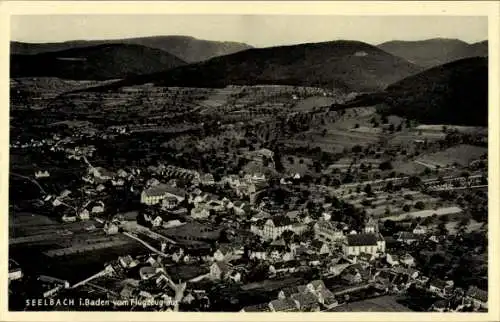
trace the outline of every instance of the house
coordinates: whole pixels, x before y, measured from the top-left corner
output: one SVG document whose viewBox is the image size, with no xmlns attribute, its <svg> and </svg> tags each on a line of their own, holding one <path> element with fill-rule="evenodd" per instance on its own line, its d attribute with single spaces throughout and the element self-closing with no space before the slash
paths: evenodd
<svg viewBox="0 0 500 322">
<path fill-rule="evenodd" d="M 412 230 L 413 234 L 418 235 L 423 235 L 427 234 L 427 227 L 426 227 L 422 225 L 418 225 Z"/>
<path fill-rule="evenodd" d="M 139 274 L 142 280 L 146 280 L 156 275 L 156 269 L 150 266 L 143 266 L 145 267 L 141 267 L 139 271 Z"/>
<path fill-rule="evenodd" d="M 213 280 L 220 280 L 224 279 L 229 275 L 231 271 L 231 267 L 228 263 L 222 262 L 214 262 L 210 267 L 209 277 Z"/>
<path fill-rule="evenodd" d="M 89 220 L 90 218 L 90 214 L 88 210 L 86 209 L 82 209 L 78 214 L 78 219 L 83 220 Z"/>
<path fill-rule="evenodd" d="M 351 265 L 350 263 L 342 263 L 340 264 L 333 264 L 328 266 L 327 268 L 327 272 L 328 274 L 332 274 L 333 276 L 337 276 L 341 274 L 345 269 Z"/>
<path fill-rule="evenodd" d="M 252 232 L 264 238 L 264 239 L 273 240 L 280 236 L 284 231 L 288 230 L 292 230 L 292 224 L 291 220 L 287 217 L 283 215 L 279 215 L 266 220 L 264 222 L 260 221 L 251 225 L 251 232 Z"/>
<path fill-rule="evenodd" d="M 327 288 L 322 280 L 314 280 L 312 281 L 306 285 L 309 292 L 314 293 L 312 294 L 317 294 L 322 290 Z"/>
<path fill-rule="evenodd" d="M 151 222 L 152 226 L 154 227 L 158 227 L 162 226 L 163 220 L 161 216 L 156 216 Z"/>
<path fill-rule="evenodd" d="M 174 220 L 163 221 L 162 226 L 164 228 L 169 228 L 181 226 L 185 224 L 185 222 L 182 222 L 178 219 L 172 219 Z"/>
<path fill-rule="evenodd" d="M 387 253 L 386 256 L 386 261 L 389 265 L 394 266 L 399 265 L 400 263 L 399 258 L 400 257 L 394 254 L 390 255 L 392 254 Z"/>
<path fill-rule="evenodd" d="M 301 263 L 295 260 L 291 261 L 281 262 L 275 263 L 269 266 L 269 273 L 272 275 L 287 273 L 291 273 L 296 272 Z"/>
<path fill-rule="evenodd" d="M 442 313 L 443 312 L 447 312 L 449 308 L 449 301 L 445 300 L 436 300 L 438 301 L 434 302 L 429 310 L 434 312 L 438 312 Z"/>
<path fill-rule="evenodd" d="M 297 286 L 292 286 L 284 288 L 278 293 L 278 299 L 282 299 L 289 298 L 294 294 L 299 293 L 299 290 Z"/>
<path fill-rule="evenodd" d="M 321 289 L 317 294 L 318 302 L 323 305 L 326 309 L 330 309 L 337 306 L 338 302 L 335 297 L 333 293 L 329 290 L 325 288 L 326 289 Z"/>
<path fill-rule="evenodd" d="M 357 262 L 366 266 L 371 264 L 370 263 L 375 259 L 375 256 L 372 254 L 364 253 L 360 253 L 359 257 L 358 255 L 357 258 Z"/>
<path fill-rule="evenodd" d="M 470 286 L 466 293 L 466 300 L 472 302 L 473 306 L 477 308 L 487 309 L 488 307 L 488 292 L 480 289 L 478 287 L 474 286 Z"/>
<path fill-rule="evenodd" d="M 362 277 L 360 273 L 361 272 L 354 272 L 344 272 L 340 275 L 342 279 L 350 284 L 357 284 L 361 282 L 362 282 Z"/>
<path fill-rule="evenodd" d="M 172 197 L 176 198 L 178 203 L 182 202 L 185 198 L 186 194 L 184 190 L 179 189 L 163 184 L 159 184 L 150 188 L 145 190 L 141 194 L 141 203 L 148 205 L 152 205 L 160 203 L 164 199 L 168 197 Z"/>
<path fill-rule="evenodd" d="M 390 272 L 395 274 L 398 275 L 404 275 L 408 277 L 413 280 L 417 279 L 420 273 L 419 271 L 414 269 L 401 267 L 402 266 L 398 266 L 390 269 Z"/>
<path fill-rule="evenodd" d="M 173 196 L 166 196 L 162 201 L 162 207 L 166 209 L 172 209 L 176 207 L 179 203 L 179 199 Z"/>
<path fill-rule="evenodd" d="M 217 261 L 230 261 L 232 258 L 234 254 L 234 250 L 233 249 L 230 245 L 226 244 L 221 244 L 215 252 L 213 256 L 214 260 Z"/>
<path fill-rule="evenodd" d="M 212 210 L 216 212 L 222 212 L 225 210 L 225 206 L 223 201 L 221 200 L 211 200 L 205 204 L 205 206 L 209 211 Z"/>
<path fill-rule="evenodd" d="M 450 286 L 444 281 L 440 279 L 432 279 L 429 285 L 429 291 L 430 291 L 442 297 L 449 295 L 450 290 Z"/>
<path fill-rule="evenodd" d="M 210 216 L 210 212 L 209 211 L 206 207 L 202 206 L 198 206 L 200 207 L 196 207 L 191 210 L 191 217 L 194 219 L 205 219 L 209 217 Z"/>
<path fill-rule="evenodd" d="M 236 215 L 245 215 L 246 211 L 245 210 L 246 203 L 241 201 L 235 201 L 233 204 L 233 208 L 235 212 Z"/>
<path fill-rule="evenodd" d="M 65 222 L 74 222 L 78 219 L 77 218 L 74 214 L 64 214 L 62 217 L 62 221 Z"/>
<path fill-rule="evenodd" d="M 11 259 L 9 259 L 9 269 L 8 278 L 9 282 L 15 280 L 21 279 L 23 277 L 23 273 L 21 268 L 17 262 Z"/>
<path fill-rule="evenodd" d="M 215 181 L 213 175 L 209 173 L 203 175 L 201 175 L 200 180 L 201 184 L 206 185 L 214 185 L 215 183 Z"/>
<path fill-rule="evenodd" d="M 272 313 L 273 312 L 296 312 L 300 311 L 299 309 L 299 305 L 295 300 L 288 298 L 287 299 L 279 300 L 274 300 L 269 303 L 269 307 Z"/>
<path fill-rule="evenodd" d="M 267 250 L 265 249 L 261 246 L 255 246 L 248 250 L 247 254 L 250 259 L 255 260 L 266 260 L 267 258 Z"/>
<path fill-rule="evenodd" d="M 356 256 L 362 253 L 366 253 L 374 255 L 385 252 L 385 241 L 383 237 L 379 234 L 371 233 L 366 233 L 362 234 L 348 234 L 346 240 L 343 245 L 343 251 L 345 256 L 354 255 Z"/>
<path fill-rule="evenodd" d="M 41 171 L 36 171 L 35 174 L 35 178 L 43 178 L 50 177 L 50 173 L 47 170 L 43 171 L 39 170 Z"/>
<path fill-rule="evenodd" d="M 91 213 L 96 214 L 103 213 L 104 211 L 104 203 L 101 201 L 95 202 L 91 209 Z"/>
<path fill-rule="evenodd" d="M 319 240 L 313 240 L 310 246 L 312 250 L 318 254 L 330 254 L 330 249 L 327 243 L 324 242 Z"/>
<path fill-rule="evenodd" d="M 114 180 L 115 179 L 111 180 L 112 185 L 115 186 L 122 186 L 126 183 L 125 182 L 122 178 L 118 178 L 120 179 Z"/>
<path fill-rule="evenodd" d="M 411 244 L 419 240 L 418 236 L 410 232 L 402 231 L 397 234 L 396 240 L 407 244 Z"/>
<path fill-rule="evenodd" d="M 138 263 L 129 255 L 125 255 L 127 256 L 120 256 L 118 260 L 120 265 L 124 268 L 132 268 L 136 266 L 137 266 Z"/>
<path fill-rule="evenodd" d="M 291 299 L 295 301 L 300 311 L 305 312 L 319 311 L 320 308 L 318 300 L 316 296 L 310 293 L 296 293 L 291 296 Z"/>
<path fill-rule="evenodd" d="M 405 253 L 405 254 L 401 256 L 399 260 L 403 264 L 407 267 L 413 267 L 416 265 L 414 257 L 407 253 Z"/>
<path fill-rule="evenodd" d="M 239 312 L 249 312 L 247 313 L 256 312 L 270 312 L 270 310 L 269 303 L 262 303 L 264 304 L 260 304 L 248 306 L 243 307 Z"/>
<path fill-rule="evenodd" d="M 344 239 L 344 234 L 342 230 L 337 225 L 337 223 L 325 220 L 319 220 L 314 226 L 315 238 L 322 241 L 333 244 L 343 243 L 342 242 Z"/>
<path fill-rule="evenodd" d="M 109 235 L 117 234 L 119 232 L 119 228 L 116 224 L 108 222 L 106 222 L 104 226 L 104 231 Z"/>
</svg>

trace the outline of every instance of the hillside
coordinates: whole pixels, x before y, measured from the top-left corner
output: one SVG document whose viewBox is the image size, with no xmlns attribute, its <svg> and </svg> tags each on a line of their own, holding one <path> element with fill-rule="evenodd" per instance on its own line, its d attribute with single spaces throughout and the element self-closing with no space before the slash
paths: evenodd
<svg viewBox="0 0 500 322">
<path fill-rule="evenodd" d="M 483 126 L 488 126 L 488 58 L 476 57 L 461 60 L 432 68 L 392 84 L 383 92 L 361 96 L 345 104 L 337 104 L 331 108 L 336 109 L 378 105 L 380 113 L 388 115 L 393 114 L 407 118 L 417 120 L 422 123 L 435 124 L 445 124 Z"/>
<path fill-rule="evenodd" d="M 379 48 L 392 54 L 403 58 L 417 65 L 427 68 L 466 58 L 479 56 L 483 57 L 488 55 L 488 41 L 471 44 L 455 39 L 447 39 L 437 38 L 420 41 L 391 41 L 378 45 Z"/>
<path fill-rule="evenodd" d="M 186 36 L 155 36 L 153 37 L 143 37 L 126 39 L 110 40 L 80 41 L 72 41 L 56 43 L 48 43 L 36 44 L 17 42 L 11 42 L 10 48 L 12 54 L 32 55 L 35 54 L 65 50 L 107 44 L 128 44 L 139 45 L 162 50 L 174 55 L 182 60 L 190 63 L 202 61 L 218 56 L 226 55 L 251 48 L 252 47 L 244 43 L 232 42 L 226 42 L 202 40 Z"/>
<path fill-rule="evenodd" d="M 274 84 L 339 88 L 347 91 L 364 92 L 384 89 L 389 84 L 415 73 L 419 72 L 421 68 L 372 46 L 365 43 L 354 41 L 334 41 L 330 42 L 303 44 L 300 45 L 250 49 L 230 55 L 213 58 L 208 61 L 179 67 L 165 72 L 131 78 L 115 84 L 115 87 L 149 83 L 165 86 L 209 87 L 222 87 L 232 85 Z"/>
<path fill-rule="evenodd" d="M 111 44 L 107 45 L 101 45 L 33 55 L 12 55 L 10 77 L 58 77 L 63 79 L 86 80 L 96 80 L 115 79 L 145 73 L 153 73 L 184 65 L 185 62 L 170 54 L 160 50 L 137 45 Z"/>
</svg>

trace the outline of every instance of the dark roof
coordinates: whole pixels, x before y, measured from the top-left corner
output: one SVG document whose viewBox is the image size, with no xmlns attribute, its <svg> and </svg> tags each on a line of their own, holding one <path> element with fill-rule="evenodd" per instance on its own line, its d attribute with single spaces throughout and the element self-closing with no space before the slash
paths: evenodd
<svg viewBox="0 0 500 322">
<path fill-rule="evenodd" d="M 313 282 L 312 280 L 310 284 L 316 289 L 318 289 L 318 287 L 321 287 L 322 289 L 326 288 L 325 284 L 326 283 L 321 280 L 314 280 Z"/>
<path fill-rule="evenodd" d="M 292 287 L 287 287 L 281 290 L 283 293 L 285 297 L 289 297 L 294 294 L 299 292 L 298 287 L 296 286 L 290 286 Z"/>
<path fill-rule="evenodd" d="M 144 193 L 148 196 L 160 196 L 166 194 L 164 193 L 169 193 L 180 197 L 184 197 L 186 193 L 184 190 L 173 187 L 164 184 L 160 184 L 155 186 L 154 186 L 144 191 Z"/>
<path fill-rule="evenodd" d="M 479 300 L 483 302 L 487 302 L 488 300 L 488 292 L 478 288 L 479 287 L 473 286 L 471 286 L 468 290 L 466 295 L 472 298 Z"/>
<path fill-rule="evenodd" d="M 283 300 L 274 300 L 269 303 L 273 306 L 273 307 L 275 311 L 280 311 L 284 312 L 285 311 L 298 311 L 297 305 L 295 301 L 291 299 L 285 299 Z"/>
<path fill-rule="evenodd" d="M 298 301 L 301 308 L 304 307 L 311 306 L 317 303 L 318 301 L 316 297 L 313 294 L 309 293 L 296 293 L 291 296 L 292 299 Z"/>
<path fill-rule="evenodd" d="M 430 284 L 431 285 L 436 287 L 440 289 L 444 289 L 447 286 L 445 281 L 444 281 L 440 279 L 433 279 Z"/>
<path fill-rule="evenodd" d="M 377 235 L 375 234 L 370 233 L 368 234 L 352 234 L 347 236 L 347 242 L 349 246 L 360 246 L 373 245 L 377 245 Z"/>
<path fill-rule="evenodd" d="M 313 240 L 311 243 L 311 247 L 315 249 L 321 249 L 321 248 L 324 244 L 325 243 L 319 240 Z"/>
<path fill-rule="evenodd" d="M 278 215 L 280 216 L 275 216 L 271 218 L 271 219 L 276 227 L 278 227 L 290 225 L 292 224 L 292 222 L 289 217 L 288 217 L 284 215 Z"/>
</svg>

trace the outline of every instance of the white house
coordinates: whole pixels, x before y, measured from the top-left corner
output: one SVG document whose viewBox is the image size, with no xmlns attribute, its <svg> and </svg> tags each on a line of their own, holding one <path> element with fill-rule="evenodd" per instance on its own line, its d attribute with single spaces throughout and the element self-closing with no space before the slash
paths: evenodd
<svg viewBox="0 0 500 322">
<path fill-rule="evenodd" d="M 141 194 L 141 203 L 148 205 L 152 205 L 160 203 L 164 199 L 168 197 L 173 197 L 177 199 L 178 203 L 182 202 L 185 198 L 185 193 L 183 190 L 168 186 L 169 185 L 160 184 L 145 190 Z"/>
<path fill-rule="evenodd" d="M 44 171 L 36 171 L 35 174 L 35 178 L 43 178 L 50 177 L 50 173 L 46 170 Z"/>
<path fill-rule="evenodd" d="M 196 207 L 191 210 L 191 217 L 195 219 L 205 219 L 209 217 L 210 215 L 210 213 L 208 209 L 205 208 L 207 207 L 199 206 L 201 207 Z"/>
<path fill-rule="evenodd" d="M 268 219 L 262 224 L 262 222 L 253 223 L 251 226 L 251 232 L 260 236 L 265 239 L 269 240 L 273 240 L 279 237 L 284 231 L 288 230 L 292 230 L 292 224 L 291 220 L 287 217 L 283 215 L 284 216 L 276 216 L 272 218 Z"/>
<path fill-rule="evenodd" d="M 413 234 L 418 235 L 423 235 L 427 233 L 427 229 L 426 227 L 421 225 L 417 225 L 413 230 Z"/>
<path fill-rule="evenodd" d="M 320 220 L 314 224 L 314 228 L 315 238 L 322 241 L 333 244 L 340 243 L 344 241 L 345 237 L 342 229 L 337 228 L 336 224 L 330 221 Z"/>
<path fill-rule="evenodd" d="M 88 210 L 86 209 L 82 209 L 78 214 L 78 218 L 81 220 L 86 220 L 90 219 L 90 214 Z"/>
</svg>

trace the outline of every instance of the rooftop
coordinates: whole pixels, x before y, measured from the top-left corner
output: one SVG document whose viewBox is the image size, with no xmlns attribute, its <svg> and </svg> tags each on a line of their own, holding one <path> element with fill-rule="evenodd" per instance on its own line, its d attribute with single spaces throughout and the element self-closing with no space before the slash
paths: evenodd
<svg viewBox="0 0 500 322">
<path fill-rule="evenodd" d="M 377 236 L 378 235 L 369 233 L 367 234 L 353 234 L 347 235 L 347 244 L 350 246 L 366 246 L 377 245 Z"/>
</svg>

